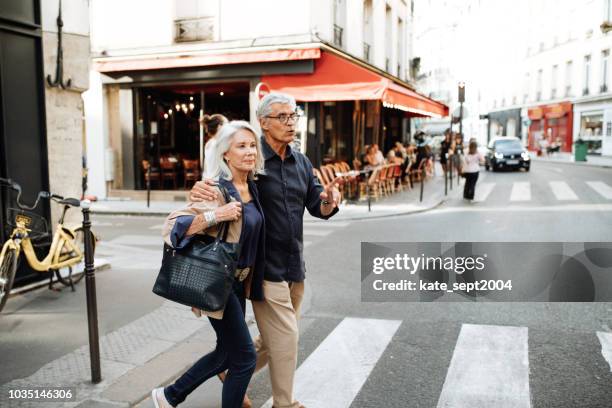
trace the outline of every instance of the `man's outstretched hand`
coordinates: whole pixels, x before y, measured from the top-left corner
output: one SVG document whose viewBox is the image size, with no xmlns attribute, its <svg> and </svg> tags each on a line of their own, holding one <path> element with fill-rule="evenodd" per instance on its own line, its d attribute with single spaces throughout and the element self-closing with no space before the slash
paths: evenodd
<svg viewBox="0 0 612 408">
<path fill-rule="evenodd" d="M 326 215 L 330 214 L 338 205 L 340 201 L 340 193 L 338 189 L 338 185 L 343 181 L 343 177 L 336 177 L 334 180 L 324 187 L 324 191 L 320 193 L 320 198 L 322 201 L 321 206 L 322 214 Z"/>
</svg>

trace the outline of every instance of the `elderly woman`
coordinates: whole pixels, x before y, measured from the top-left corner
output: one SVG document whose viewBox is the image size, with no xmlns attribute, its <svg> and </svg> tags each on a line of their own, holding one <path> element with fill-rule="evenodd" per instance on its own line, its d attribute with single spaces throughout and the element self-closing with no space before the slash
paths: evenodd
<svg viewBox="0 0 612 408">
<path fill-rule="evenodd" d="M 240 242 L 241 248 L 234 286 L 223 311 L 214 312 L 192 309 L 196 315 L 206 314 L 217 336 L 217 345 L 214 351 L 204 356 L 171 385 L 153 390 L 152 397 L 156 407 L 173 407 L 183 402 L 187 396 L 206 380 L 227 371 L 222 390 L 222 408 L 238 408 L 242 406 L 246 391 L 256 365 L 256 351 L 245 321 L 245 299 L 263 300 L 264 218 L 253 177 L 264 170 L 259 138 L 253 128 L 245 121 L 232 121 L 222 127 L 211 155 L 208 159 L 219 186 L 226 188 L 233 200 L 227 204 L 220 193 L 218 201 L 191 202 L 183 209 L 173 212 L 167 217 L 163 231 L 165 243 L 177 249 L 184 248 L 193 238 L 211 242 L 217 234 L 216 224 L 225 221 L 230 222 L 227 242 Z"/>
</svg>

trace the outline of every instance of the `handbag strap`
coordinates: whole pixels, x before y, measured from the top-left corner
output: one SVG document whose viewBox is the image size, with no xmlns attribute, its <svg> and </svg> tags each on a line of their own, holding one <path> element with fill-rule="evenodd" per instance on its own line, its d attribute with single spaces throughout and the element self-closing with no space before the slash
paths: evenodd
<svg viewBox="0 0 612 408">
<path fill-rule="evenodd" d="M 229 221 L 225 221 L 221 223 L 219 228 L 217 236 L 215 240 L 215 245 L 222 241 L 226 242 L 229 229 Z M 224 198 L 226 204 L 231 201 L 231 197 L 228 190 L 222 186 L 218 186 Z"/>
</svg>

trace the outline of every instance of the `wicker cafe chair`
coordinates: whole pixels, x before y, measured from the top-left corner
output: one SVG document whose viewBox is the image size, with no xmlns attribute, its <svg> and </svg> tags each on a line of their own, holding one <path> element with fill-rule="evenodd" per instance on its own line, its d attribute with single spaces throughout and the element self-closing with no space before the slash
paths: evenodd
<svg viewBox="0 0 612 408">
<path fill-rule="evenodd" d="M 411 170 L 410 173 L 410 178 L 412 181 L 416 181 L 420 182 L 424 181 L 424 170 L 426 165 L 427 159 L 422 159 L 417 169 L 415 170 Z"/>
<path fill-rule="evenodd" d="M 173 188 L 176 189 L 177 187 L 177 180 L 176 161 L 171 159 L 168 157 L 161 157 L 160 162 L 162 185 L 167 180 L 172 180 L 173 184 Z"/>
<path fill-rule="evenodd" d="M 387 174 L 389 169 L 389 165 L 384 165 L 380 168 L 378 180 L 378 185 L 380 192 L 381 196 L 385 196 L 389 195 L 388 185 L 387 180 Z"/>
<path fill-rule="evenodd" d="M 161 186 L 161 176 L 160 172 L 158 168 L 153 168 L 148 160 L 142 160 L 141 164 L 142 166 L 144 178 L 145 183 L 150 182 L 156 182 L 158 185 L 158 187 Z M 148 172 L 150 167 L 150 173 Z"/>
<path fill-rule="evenodd" d="M 321 167 L 321 172 L 326 175 L 324 176 L 328 179 L 327 180 L 325 184 L 326 186 L 332 182 L 336 177 L 336 174 L 337 170 L 335 165 L 333 164 L 329 164 Z M 344 196 L 344 188 L 343 183 L 338 186 L 338 188 L 341 196 L 340 201 L 342 201 Z"/>
<path fill-rule="evenodd" d="M 183 159 L 184 181 L 184 188 L 187 189 L 188 187 L 188 182 L 196 182 L 200 180 L 199 160 L 191 160 Z"/>
<path fill-rule="evenodd" d="M 344 176 L 344 181 L 346 190 L 349 197 L 356 198 L 358 183 L 358 177 L 355 175 L 350 175 L 345 177 Z M 345 162 L 339 162 L 338 167 L 342 173 L 347 173 L 351 172 L 350 166 Z"/>
<path fill-rule="evenodd" d="M 319 169 L 313 168 L 314 175 L 315 175 L 321 184 L 326 184 L 323 181 L 323 177 Z"/>
<path fill-rule="evenodd" d="M 320 172 L 322 176 L 322 183 L 323 185 L 327 185 L 333 181 L 334 175 L 333 171 L 329 169 L 327 165 L 324 165 L 320 167 Z"/>
<path fill-rule="evenodd" d="M 394 165 L 393 172 L 393 187 L 394 191 L 403 191 L 402 174 L 402 170 L 401 165 Z"/>
<path fill-rule="evenodd" d="M 359 200 L 362 201 L 367 199 L 367 187 L 369 186 L 370 197 L 374 198 L 376 201 L 382 194 L 380 179 L 380 173 L 383 168 L 379 167 L 374 169 L 366 181 L 359 182 Z"/>
</svg>

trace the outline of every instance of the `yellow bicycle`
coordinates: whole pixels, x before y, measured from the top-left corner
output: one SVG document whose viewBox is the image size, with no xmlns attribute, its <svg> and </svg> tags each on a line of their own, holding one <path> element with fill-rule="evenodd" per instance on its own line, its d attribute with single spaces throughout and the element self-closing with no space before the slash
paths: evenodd
<svg viewBox="0 0 612 408">
<path fill-rule="evenodd" d="M 81 262 L 84 256 L 84 231 L 81 227 L 71 228 L 64 225 L 64 219 L 67 212 L 71 207 L 80 207 L 80 200 L 73 198 L 67 198 L 44 191 L 39 192 L 35 203 L 31 206 L 24 205 L 21 201 L 21 189 L 20 185 L 9 179 L 0 178 L 0 186 L 4 185 L 17 192 L 16 204 L 19 208 L 8 208 L 8 222 L 13 228 L 8 239 L 3 245 L 0 254 L 0 312 L 4 306 L 12 288 L 21 252 L 23 251 L 26 260 L 31 268 L 39 272 L 50 272 L 49 288 L 53 289 L 53 275 L 55 274 L 59 282 L 75 291 L 74 284 L 78 283 L 84 276 L 84 272 L 73 278 L 73 267 Z M 41 261 L 35 252 L 33 241 L 48 237 L 46 219 L 31 211 L 37 208 L 41 198 L 53 200 L 63 206 L 63 212 L 54 233 L 48 253 Z M 63 268 L 68 268 L 68 274 L 65 278 L 59 271 Z M 95 247 L 95 239 L 91 240 Z"/>
</svg>

